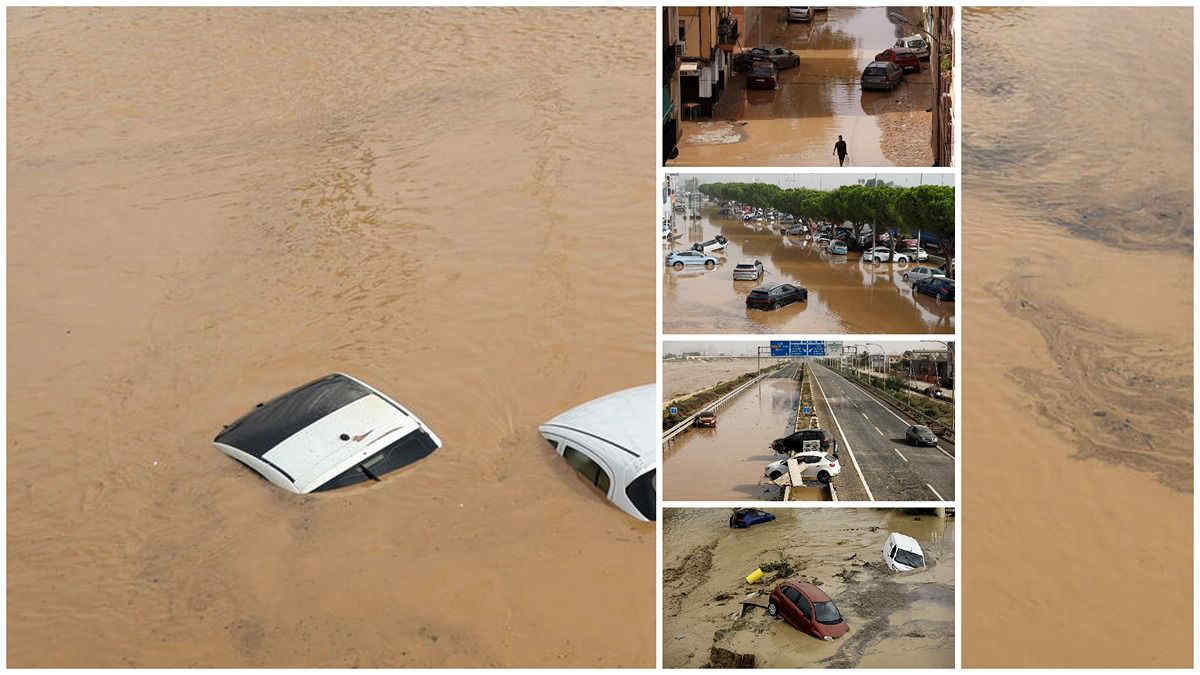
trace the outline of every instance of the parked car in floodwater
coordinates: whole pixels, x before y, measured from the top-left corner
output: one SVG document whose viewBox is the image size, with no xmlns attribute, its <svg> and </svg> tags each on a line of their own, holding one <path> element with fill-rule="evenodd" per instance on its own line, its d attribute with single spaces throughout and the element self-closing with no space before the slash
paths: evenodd
<svg viewBox="0 0 1200 675">
<path fill-rule="evenodd" d="M 889 48 L 875 55 L 874 60 L 878 62 L 892 62 L 899 66 L 902 70 L 920 72 L 921 68 L 921 62 L 915 52 L 904 49 L 893 49 Z"/>
<path fill-rule="evenodd" d="M 619 391 L 569 409 L 539 426 L 538 431 L 556 453 L 562 456 L 571 467 L 619 508 L 638 520 L 654 522 L 656 515 L 656 466 L 657 442 L 653 432 L 656 422 L 655 385 L 650 384 Z"/>
<path fill-rule="evenodd" d="M 808 7 L 788 7 L 788 22 L 790 23 L 794 21 L 805 22 L 811 21 L 813 13 L 812 8 Z"/>
<path fill-rule="evenodd" d="M 769 61 L 757 61 L 752 64 L 750 72 L 747 77 L 747 87 L 753 89 L 763 89 L 774 90 L 777 86 L 777 71 L 774 65 Z"/>
<path fill-rule="evenodd" d="M 936 269 L 925 266 L 917 266 L 903 273 L 902 277 L 904 281 L 909 282 L 914 284 L 920 281 L 933 278 L 945 278 L 945 275 Z"/>
<path fill-rule="evenodd" d="M 733 280 L 760 280 L 764 275 L 764 266 L 758 259 L 753 261 L 742 261 L 735 266 L 733 272 Z"/>
<path fill-rule="evenodd" d="M 705 411 L 696 415 L 693 422 L 694 426 L 701 427 L 716 428 L 716 416 L 714 412 L 710 411 Z"/>
<path fill-rule="evenodd" d="M 840 460 L 836 456 L 819 451 L 797 453 L 785 459 L 778 460 L 767 465 L 763 475 L 772 480 L 784 474 L 789 473 L 788 462 L 794 459 L 798 464 L 799 471 L 802 479 L 807 480 L 815 479 L 822 484 L 827 484 L 841 472 Z"/>
<path fill-rule="evenodd" d="M 800 61 L 799 56 L 794 52 L 781 46 L 771 45 L 756 47 L 750 50 L 750 58 L 753 60 L 768 60 L 779 70 L 798 66 Z"/>
<path fill-rule="evenodd" d="M 938 438 L 927 426 L 919 425 L 914 425 L 906 428 L 906 442 L 915 446 L 923 446 L 921 445 L 934 446 L 938 442 Z"/>
<path fill-rule="evenodd" d="M 774 588 L 769 597 L 767 611 L 771 617 L 782 616 L 788 623 L 799 630 L 822 640 L 833 640 L 848 633 L 848 626 L 833 600 L 822 590 L 813 584 L 792 579 L 781 583 Z"/>
<path fill-rule="evenodd" d="M 930 47 L 925 38 L 919 35 L 913 35 L 897 39 L 893 46 L 894 49 L 906 49 L 912 51 L 921 59 L 927 59 L 930 55 Z"/>
<path fill-rule="evenodd" d="M 907 253 L 900 251 L 893 253 L 889 247 L 883 246 L 876 246 L 875 248 L 864 251 L 861 258 L 866 261 L 872 261 L 878 263 L 885 262 L 908 263 L 911 257 Z"/>
<path fill-rule="evenodd" d="M 808 293 L 806 288 L 786 283 L 760 286 L 754 289 L 746 297 L 746 308 L 768 310 L 772 310 L 796 302 L 806 302 Z"/>
<path fill-rule="evenodd" d="M 848 248 L 846 244 L 839 240 L 835 240 L 828 243 L 827 250 L 830 254 L 839 255 L 844 255 L 848 253 Z"/>
<path fill-rule="evenodd" d="M 837 455 L 837 442 L 829 431 L 822 429 L 802 429 L 784 437 L 772 441 L 771 448 L 776 453 L 785 454 L 793 452 L 812 451 L 819 450 Z"/>
<path fill-rule="evenodd" d="M 955 297 L 955 291 L 954 284 L 951 280 L 944 278 L 931 278 L 916 282 L 913 286 L 913 291 L 931 296 L 943 301 L 952 301 Z"/>
<path fill-rule="evenodd" d="M 878 89 L 890 91 L 903 81 L 904 73 L 900 66 L 890 61 L 874 61 L 866 66 L 861 76 L 861 88 L 865 90 L 872 89 Z"/>
<path fill-rule="evenodd" d="M 693 250 L 686 251 L 678 251 L 668 254 L 666 258 L 666 265 L 680 271 L 686 266 L 702 266 L 708 269 L 712 269 L 719 263 L 719 259 Z"/>
</svg>

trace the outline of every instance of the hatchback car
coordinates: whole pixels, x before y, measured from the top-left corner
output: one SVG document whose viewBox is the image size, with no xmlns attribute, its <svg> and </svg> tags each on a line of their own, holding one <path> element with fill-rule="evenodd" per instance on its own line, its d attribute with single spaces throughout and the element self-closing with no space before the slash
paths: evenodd
<svg viewBox="0 0 1200 675">
<path fill-rule="evenodd" d="M 927 59 L 930 55 L 930 46 L 924 37 L 917 35 L 913 35 L 897 39 L 893 46 L 894 49 L 906 49 L 912 51 L 921 59 Z"/>
<path fill-rule="evenodd" d="M 874 61 L 864 68 L 861 78 L 861 88 L 865 90 L 871 89 L 892 90 L 903 80 L 904 76 L 903 70 L 895 63 L 888 61 Z"/>
<path fill-rule="evenodd" d="M 747 84 L 748 88 L 774 90 L 778 85 L 776 67 L 769 61 L 755 61 L 752 65 L 750 72 L 747 77 Z"/>
<path fill-rule="evenodd" d="M 799 630 L 821 640 L 833 640 L 848 633 L 848 626 L 833 600 L 822 590 L 813 584 L 793 579 L 781 583 L 774 588 L 769 597 L 767 611 L 771 617 L 782 616 L 787 622 Z"/>
<path fill-rule="evenodd" d="M 631 516 L 642 521 L 654 521 L 656 513 L 656 466 L 657 440 L 653 430 L 657 427 L 655 385 L 649 384 L 616 392 L 580 405 L 556 416 L 540 426 L 538 430 L 554 451 L 563 457 L 570 466 L 610 501 Z"/>
<path fill-rule="evenodd" d="M 795 460 L 802 479 L 808 480 L 815 479 L 823 484 L 827 484 L 841 472 L 840 461 L 836 456 L 819 451 L 797 453 L 786 459 L 778 460 L 767 465 L 764 471 L 766 477 L 773 480 L 789 472 L 788 464 L 789 460 Z"/>
<path fill-rule="evenodd" d="M 844 255 L 848 253 L 848 248 L 844 241 L 838 240 L 833 240 L 828 244 L 827 249 L 828 253 L 836 255 Z"/>
<path fill-rule="evenodd" d="M 903 49 L 887 49 L 875 55 L 874 60 L 880 62 L 892 62 L 899 66 L 906 71 L 911 70 L 919 73 L 921 69 L 921 62 L 915 52 Z"/>
<path fill-rule="evenodd" d="M 348 375 L 335 373 L 301 386 L 255 408 L 223 429 L 212 441 L 219 450 L 259 473 L 271 483 L 291 492 L 303 494 L 348 486 L 369 480 L 378 481 L 382 475 L 416 462 L 441 447 L 442 441 L 411 411 L 379 391 Z"/>
<path fill-rule="evenodd" d="M 932 278 L 944 278 L 944 274 L 934 268 L 923 266 L 917 266 L 905 272 L 901 277 L 906 281 L 914 284 L 919 281 Z"/>
<path fill-rule="evenodd" d="M 805 22 L 811 21 L 813 13 L 811 7 L 788 7 L 788 22 L 796 21 Z"/>
<path fill-rule="evenodd" d="M 760 286 L 754 289 L 747 295 L 746 302 L 747 308 L 768 310 L 772 310 L 796 302 L 806 302 L 808 293 L 806 288 L 786 283 Z"/>
<path fill-rule="evenodd" d="M 760 280 L 764 275 L 764 267 L 760 260 L 755 260 L 751 261 L 743 261 L 737 264 L 733 270 L 733 280 Z"/>
<path fill-rule="evenodd" d="M 818 451 L 829 452 L 837 456 L 837 442 L 829 431 L 822 429 L 802 429 L 784 437 L 772 441 L 771 447 L 774 452 L 783 454 L 806 451 Z"/>
<path fill-rule="evenodd" d="M 779 70 L 798 66 L 800 60 L 798 55 L 794 52 L 783 47 L 774 45 L 756 47 L 750 51 L 750 56 L 752 60 L 768 60 Z"/>
<path fill-rule="evenodd" d="M 945 278 L 936 277 L 916 282 L 913 286 L 913 291 L 931 296 L 943 301 L 954 301 L 955 293 L 954 283 L 950 280 Z"/>
<path fill-rule="evenodd" d="M 915 446 L 923 446 L 921 445 L 934 446 L 938 442 L 938 438 L 927 426 L 919 425 L 914 425 L 906 428 L 906 442 Z"/>
<path fill-rule="evenodd" d="M 717 426 L 715 413 L 711 411 L 705 411 L 698 414 L 694 419 L 694 425 L 698 427 L 703 427 L 714 428 Z"/>
<path fill-rule="evenodd" d="M 712 269 L 719 263 L 719 259 L 693 250 L 686 251 L 678 251 L 670 253 L 666 258 L 666 265 L 680 271 L 686 266 L 702 266 L 708 269 Z"/>
<path fill-rule="evenodd" d="M 907 572 L 926 567 L 923 551 L 919 543 L 913 538 L 901 533 L 890 533 L 882 545 L 883 560 L 889 569 L 899 572 Z"/>
</svg>

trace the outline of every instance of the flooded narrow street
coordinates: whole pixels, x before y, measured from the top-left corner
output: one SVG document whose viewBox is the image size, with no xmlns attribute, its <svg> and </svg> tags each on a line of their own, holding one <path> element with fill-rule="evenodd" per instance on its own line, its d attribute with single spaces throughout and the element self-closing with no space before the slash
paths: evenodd
<svg viewBox="0 0 1200 675">
<path fill-rule="evenodd" d="M 663 529 L 663 665 L 668 668 L 693 668 L 709 665 L 716 649 L 755 657 L 755 667 L 834 667 L 949 668 L 954 666 L 955 520 L 936 516 L 933 510 L 841 509 L 771 509 L 777 520 L 742 529 L 729 528 L 730 509 L 664 509 Z M 820 641 L 765 613 L 766 596 L 778 582 L 791 578 L 815 584 L 835 602 L 850 631 L 834 641 Z M 890 532 L 904 533 L 920 542 L 928 567 L 904 574 L 890 572 L 882 562 L 882 544 Z M 743 578 L 755 569 L 771 569 L 762 583 L 748 584 Z M 743 600 L 760 606 L 743 606 Z"/>
<path fill-rule="evenodd" d="M 919 73 L 911 71 L 893 91 L 864 91 L 861 86 L 861 73 L 878 53 L 891 46 L 897 38 L 913 34 L 917 29 L 889 17 L 889 9 L 919 26 L 919 8 L 833 7 L 815 13 L 810 23 L 787 23 L 787 7 L 746 7 L 740 47 L 779 45 L 799 54 L 799 66 L 779 70 L 776 90 L 747 90 L 745 74 L 732 76 L 711 120 L 684 121 L 678 156 L 668 166 L 839 166 L 832 147 L 840 134 L 848 144 L 847 166 L 931 166 L 933 159 L 930 145 L 932 81 L 927 60 Z"/>
<path fill-rule="evenodd" d="M 676 437 L 664 447 L 663 482 L 663 500 L 733 500 L 761 499 L 765 496 L 760 483 L 765 465 L 780 458 L 770 448 L 771 441 L 790 433 L 789 422 L 793 420 L 799 394 L 796 380 L 789 377 L 766 377 L 717 410 L 718 424 L 716 428 L 694 428 Z"/>
<path fill-rule="evenodd" d="M 639 666 L 655 665 L 655 527 L 635 521 L 598 495 L 537 436 L 538 423 L 595 397 L 655 380 L 653 247 L 630 244 L 654 214 L 653 58 L 635 48 L 654 42 L 653 9 L 45 8 L 8 8 L 8 234 L 7 659 L 12 667 Z M 408 406 L 442 437 L 444 448 L 377 483 L 300 497 L 270 485 L 213 448 L 211 438 L 254 404 L 335 370 L 354 374 Z M 570 60 L 530 57 L 570 44 Z M 595 260 L 621 260 L 620 275 Z M 581 595 L 564 578 L 589 587 Z"/>
<path fill-rule="evenodd" d="M 971 530 L 964 542 L 963 666 L 970 667 L 1190 667 L 1193 663 L 1193 321 L 1193 8 L 1008 8 L 966 8 L 963 18 L 963 200 L 963 269 L 970 270 L 963 348 L 963 443 L 970 455 L 963 461 L 961 493 Z M 1110 591 L 1133 584 L 1153 608 L 1114 632 Z M 1060 42 L 1053 50 L 1030 50 L 1012 36 L 1055 35 Z M 1103 44 L 1104 66 L 1096 71 L 1080 67 L 1079 54 Z M 1026 466 L 1017 480 L 996 480 Z M 1021 429 L 1022 443 L 1012 443 L 1012 429 Z"/>
<path fill-rule="evenodd" d="M 718 216 L 717 208 L 705 207 L 699 219 L 677 219 L 681 237 L 667 246 L 671 250 L 682 250 L 720 234 L 728 239 L 726 250 L 714 254 L 722 261 L 714 270 L 663 268 L 663 333 L 953 333 L 955 317 L 954 304 L 914 292 L 902 274 L 915 264 L 862 263 L 858 252 L 835 256 L 813 246 L 811 240 L 781 234 L 762 224 Z M 797 302 L 769 312 L 745 307 L 745 298 L 751 290 L 763 283 L 796 283 L 808 289 L 808 302 Z M 762 281 L 733 281 L 732 269 L 738 262 L 757 260 L 763 262 L 765 274 Z"/>
</svg>

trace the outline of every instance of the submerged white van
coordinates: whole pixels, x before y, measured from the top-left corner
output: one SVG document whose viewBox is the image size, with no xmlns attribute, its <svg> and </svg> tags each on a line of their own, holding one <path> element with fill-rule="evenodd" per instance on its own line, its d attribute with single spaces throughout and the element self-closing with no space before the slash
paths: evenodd
<svg viewBox="0 0 1200 675">
<path fill-rule="evenodd" d="M 551 447 L 615 505 L 638 520 L 654 521 L 656 517 L 656 414 L 655 385 L 649 384 L 616 392 L 580 405 L 558 415 L 539 427 L 539 432 L 549 443 Z"/>
<path fill-rule="evenodd" d="M 890 570 L 901 572 L 906 572 L 926 567 L 923 551 L 919 543 L 913 538 L 900 533 L 890 533 L 882 545 L 883 560 Z"/>
</svg>

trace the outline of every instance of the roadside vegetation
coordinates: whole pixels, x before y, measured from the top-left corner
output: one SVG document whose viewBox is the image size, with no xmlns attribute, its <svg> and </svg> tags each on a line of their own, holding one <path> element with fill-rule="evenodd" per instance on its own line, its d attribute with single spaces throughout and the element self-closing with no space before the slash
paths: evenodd
<svg viewBox="0 0 1200 675">
<path fill-rule="evenodd" d="M 772 365 L 760 370 L 746 373 L 736 378 L 719 383 L 709 388 L 686 397 L 675 400 L 668 406 L 664 406 L 662 413 L 662 426 L 664 430 L 669 429 L 744 383 L 764 373 L 777 369 L 780 365 Z M 670 414 L 670 407 L 676 407 L 676 414 Z"/>
<path fill-rule="evenodd" d="M 919 422 L 933 421 L 947 431 L 952 431 L 954 427 L 954 407 L 952 403 L 936 400 L 925 395 L 913 392 L 906 387 L 906 379 L 889 375 L 886 379 L 878 377 L 872 378 L 857 372 L 848 370 L 844 376 L 862 386 L 885 393 L 925 418 Z"/>
</svg>

